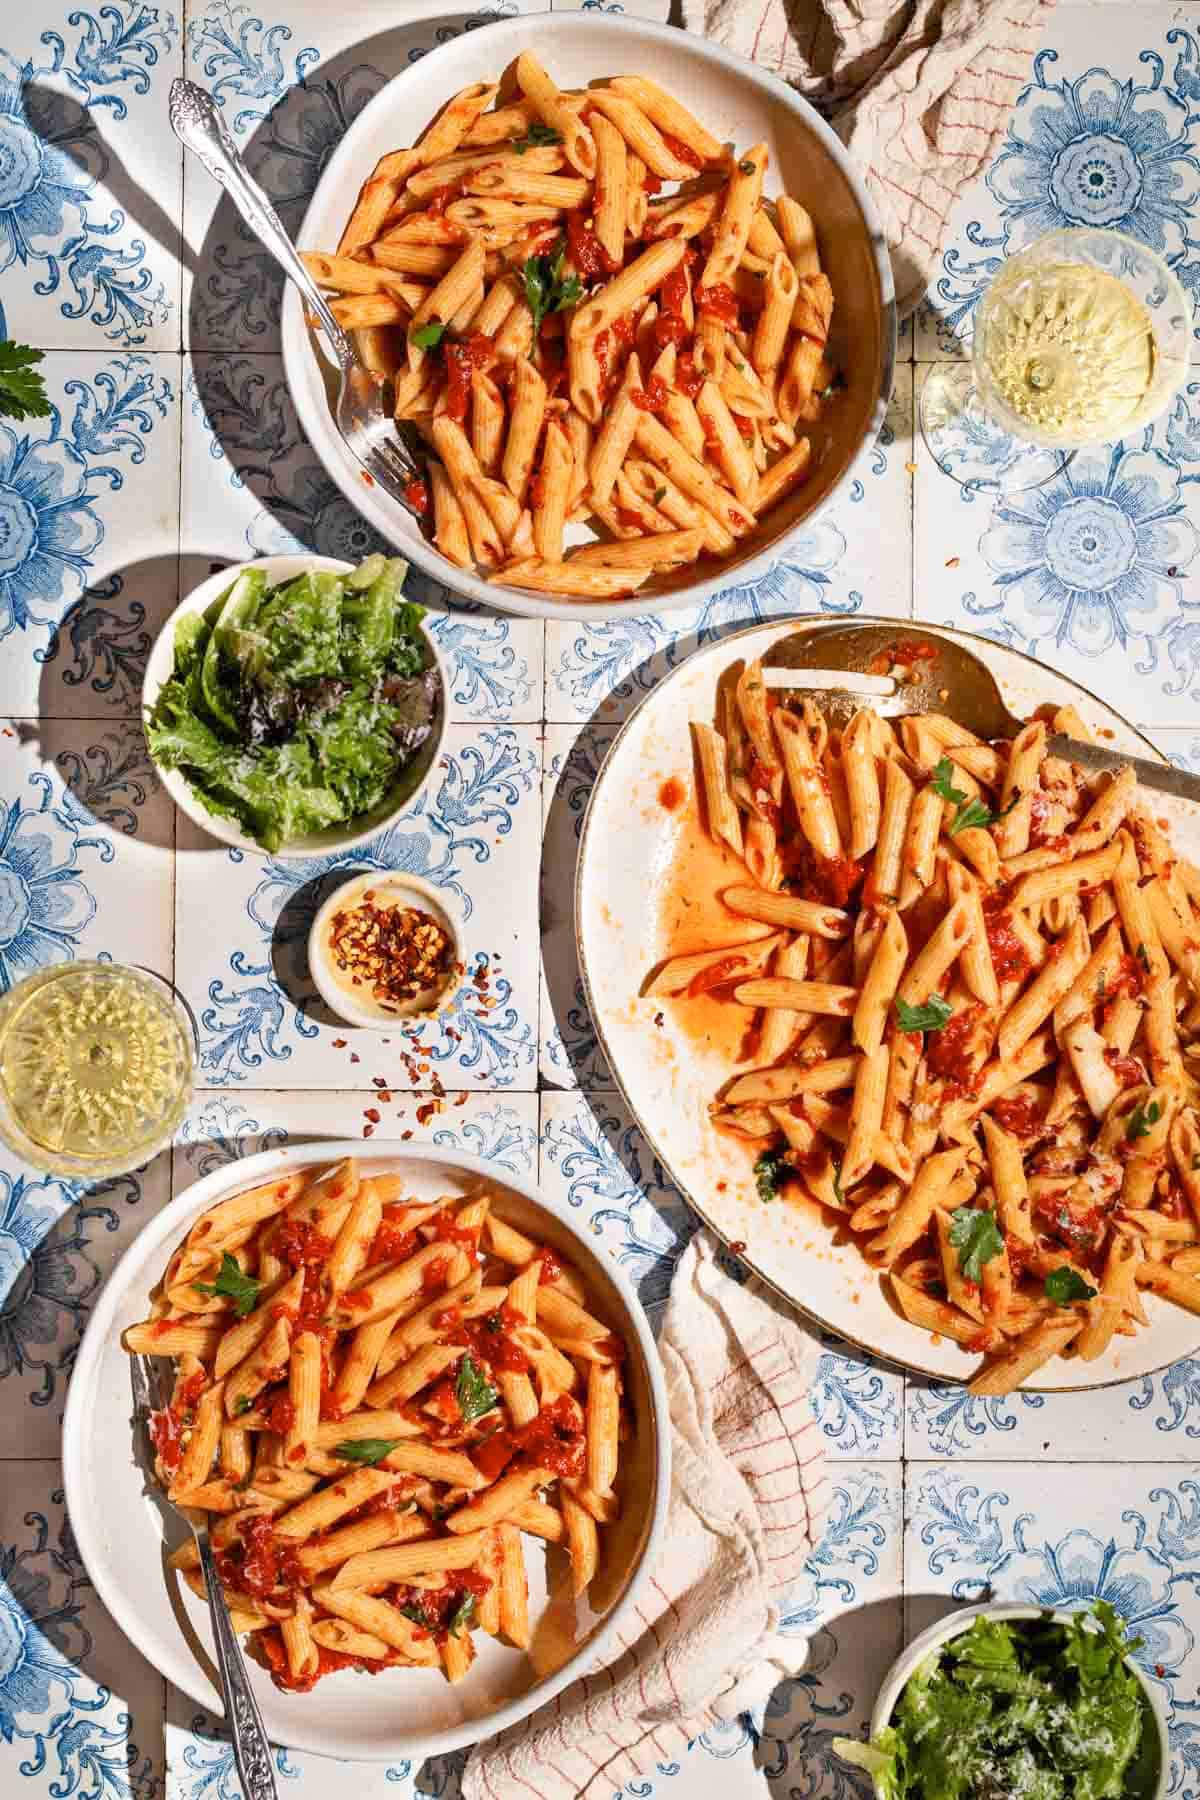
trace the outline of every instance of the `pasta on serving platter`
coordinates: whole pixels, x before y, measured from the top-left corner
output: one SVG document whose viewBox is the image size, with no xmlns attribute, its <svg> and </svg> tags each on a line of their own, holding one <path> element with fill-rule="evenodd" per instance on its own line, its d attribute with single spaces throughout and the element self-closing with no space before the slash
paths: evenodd
<svg viewBox="0 0 1200 1800">
<path fill-rule="evenodd" d="M 123 1334 L 127 1350 L 173 1357 L 177 1374 L 170 1406 L 152 1422 L 160 1472 L 173 1502 L 206 1512 L 233 1622 L 280 1687 L 301 1692 L 338 1667 L 431 1666 L 460 1681 L 474 1660 L 474 1628 L 528 1650 L 530 1627 L 524 1543 L 529 1536 L 566 1547 L 574 1595 L 587 1591 L 600 1560 L 600 1528 L 618 1517 L 620 1445 L 628 1424 L 623 1405 L 623 1344 L 592 1311 L 578 1274 L 499 1215 L 490 1195 L 407 1202 L 398 1175 L 362 1176 L 352 1158 L 331 1169 L 299 1171 L 225 1200 L 201 1215 L 170 1259 L 148 1319 Z M 171 1560 L 194 1592 L 205 1594 L 197 1550 L 191 1539 Z"/>
<path fill-rule="evenodd" d="M 759 1195 L 814 1201 L 836 1214 L 907 1319 L 986 1358 L 969 1385 L 976 1394 L 1006 1393 L 1064 1351 L 1090 1361 L 1145 1323 L 1144 1289 L 1200 1312 L 1200 869 L 1175 854 L 1162 824 L 1142 804 L 1132 769 L 1089 782 L 1078 767 L 1046 754 L 1048 730 L 1090 735 L 1072 707 L 1031 719 L 1011 742 L 986 743 L 944 715 L 885 720 L 865 708 L 834 730 L 811 699 L 767 683 L 761 661 L 732 664 L 719 683 L 716 722 L 691 722 L 708 835 L 743 862 L 746 875 L 720 894 L 726 913 L 745 924 L 742 942 L 698 945 L 659 964 L 641 990 L 657 997 L 710 995 L 742 1013 L 752 1034 L 749 1062 L 711 1103 L 711 1123 L 754 1147 Z M 904 678 L 904 645 L 872 670 Z"/>
<path fill-rule="evenodd" d="M 834 301 L 807 210 L 789 195 L 765 202 L 766 144 L 733 155 L 666 90 L 645 76 L 623 76 L 581 91 L 561 92 L 531 51 L 513 64 L 514 97 L 497 104 L 500 84 L 476 84 L 454 95 L 414 146 L 385 154 L 364 186 L 335 253 L 307 253 L 304 259 L 369 368 L 394 382 L 395 417 L 418 431 L 432 451 L 428 481 L 410 483 L 409 500 L 429 518 L 434 544 L 450 562 L 511 586 L 589 600 L 630 595 L 653 574 L 729 553 L 810 471 L 809 425 L 839 382 L 824 356 Z M 588 523 L 597 540 L 568 550 L 566 528 Z"/>
</svg>

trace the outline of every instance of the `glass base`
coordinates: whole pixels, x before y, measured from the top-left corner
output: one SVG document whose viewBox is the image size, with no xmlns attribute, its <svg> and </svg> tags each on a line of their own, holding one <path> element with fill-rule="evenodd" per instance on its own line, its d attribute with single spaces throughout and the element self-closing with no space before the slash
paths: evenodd
<svg viewBox="0 0 1200 1800">
<path fill-rule="evenodd" d="M 923 438 L 940 471 L 953 479 L 968 492 L 993 495 L 1018 492 L 1040 487 L 1054 478 L 1070 461 L 1075 451 L 1045 448 L 1012 435 L 982 405 L 970 363 L 948 363 L 931 366 L 920 396 L 920 421 Z"/>
</svg>

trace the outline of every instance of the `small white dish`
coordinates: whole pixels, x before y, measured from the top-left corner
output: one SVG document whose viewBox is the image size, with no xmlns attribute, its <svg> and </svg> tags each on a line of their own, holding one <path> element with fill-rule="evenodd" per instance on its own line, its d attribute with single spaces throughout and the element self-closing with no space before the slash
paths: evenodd
<svg viewBox="0 0 1200 1800">
<path fill-rule="evenodd" d="M 337 431 L 329 401 L 329 364 L 305 321 L 303 300 L 290 283 L 284 292 L 280 340 L 287 383 L 308 442 L 346 498 L 400 553 L 449 590 L 512 613 L 593 622 L 695 604 L 732 585 L 761 578 L 807 529 L 812 516 L 852 483 L 860 457 L 870 453 L 884 420 L 893 382 L 897 333 L 893 279 L 883 228 L 861 175 L 833 129 L 780 76 L 692 33 L 634 18 L 587 10 L 489 20 L 486 30 L 465 30 L 428 52 L 391 80 L 359 114 L 334 150 L 319 181 L 297 240 L 303 251 L 334 250 L 363 186 L 382 156 L 412 140 L 455 92 L 474 82 L 495 83 L 520 52 L 533 45 L 560 87 L 575 89 L 624 72 L 653 71 L 721 141 L 744 149 L 763 140 L 770 157 L 765 189 L 769 198 L 788 191 L 810 211 L 835 297 L 829 355 L 848 385 L 810 433 L 816 466 L 810 477 L 728 556 L 649 580 L 631 600 L 584 600 L 528 592 L 451 565 L 425 537 L 411 514 L 366 474 Z"/>
<path fill-rule="evenodd" d="M 447 671 L 430 634 L 422 625 L 422 633 L 437 677 L 438 699 L 433 729 L 422 748 L 402 770 L 391 792 L 380 805 L 356 820 L 297 838 L 269 853 L 232 820 L 212 814 L 180 770 L 168 770 L 154 763 L 159 779 L 179 809 L 212 837 L 250 854 L 279 860 L 347 850 L 366 842 L 418 799 L 435 768 L 445 733 L 449 687 Z M 181 617 L 203 612 L 230 589 L 240 574 L 247 569 L 263 569 L 271 586 L 310 571 L 349 574 L 356 565 L 340 560 L 306 553 L 265 557 L 229 566 L 213 574 L 181 600 L 162 628 L 148 656 L 142 691 L 143 716 L 151 710 L 175 667 L 175 629 Z"/>
<path fill-rule="evenodd" d="M 874 1740 L 889 1723 L 905 1686 L 919 1665 L 929 1656 L 969 1628 L 978 1616 L 1000 1621 L 1045 1619 L 1048 1615 L 1061 1622 L 1068 1622 L 1075 1614 L 1063 1609 L 1048 1609 L 1014 1603 L 983 1603 L 963 1608 L 929 1626 L 906 1647 L 890 1669 L 882 1685 L 871 1718 L 869 1736 Z M 1154 1685 L 1131 1657 L 1126 1663 L 1140 1684 L 1157 1743 L 1157 1784 L 1141 1789 L 1136 1800 L 1166 1800 L 1170 1773 L 1170 1752 L 1165 1713 Z"/>
<path fill-rule="evenodd" d="M 401 1020 L 430 1016 L 451 1004 L 464 976 L 460 924 L 441 891 L 425 879 L 404 873 L 369 870 L 349 878 L 328 897 L 313 920 L 308 941 L 309 968 L 316 986 L 327 1007 L 350 1026 L 386 1031 Z M 392 905 L 412 907 L 429 915 L 446 932 L 453 946 L 453 971 L 439 988 L 429 990 L 410 1001 L 386 1010 L 374 1002 L 364 988 L 361 998 L 350 991 L 335 970 L 327 938 L 328 928 L 336 912 L 354 908 L 369 892 Z"/>
<path fill-rule="evenodd" d="M 607 1665 L 644 1627 L 638 1607 L 665 1533 L 671 1466 L 669 1410 L 662 1368 L 644 1311 L 628 1277 L 566 1206 L 542 1195 L 532 1182 L 455 1149 L 351 1140 L 297 1144 L 228 1162 L 190 1187 L 148 1222 L 111 1274 L 94 1308 L 76 1357 L 63 1422 L 63 1475 L 68 1509 L 80 1556 L 101 1602 L 149 1664 L 204 1708 L 219 1710 L 208 1609 L 167 1566 L 162 1519 L 132 1448 L 130 1359 L 120 1343 L 124 1329 L 147 1316 L 148 1300 L 172 1250 L 199 1216 L 219 1201 L 303 1166 L 323 1167 L 354 1155 L 366 1175 L 395 1170 L 416 1200 L 488 1190 L 506 1219 L 577 1267 L 599 1311 L 627 1345 L 624 1371 L 633 1429 L 622 1447 L 622 1515 L 607 1531 L 591 1607 L 580 1602 L 568 1616 L 560 1595 L 550 1602 L 545 1556 L 532 1550 L 527 1558 L 533 1650 L 527 1655 L 479 1633 L 476 1658 L 463 1682 L 451 1686 L 437 1670 L 390 1668 L 372 1676 L 349 1670 L 328 1675 L 308 1695 L 282 1693 L 256 1663 L 249 1663 L 251 1684 L 272 1742 L 348 1762 L 393 1762 L 446 1754 L 520 1722 L 586 1671 Z"/>
</svg>

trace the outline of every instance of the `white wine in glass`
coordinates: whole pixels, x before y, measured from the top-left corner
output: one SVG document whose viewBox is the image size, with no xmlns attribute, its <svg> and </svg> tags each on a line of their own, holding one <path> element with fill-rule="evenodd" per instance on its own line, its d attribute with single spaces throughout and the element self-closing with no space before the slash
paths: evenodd
<svg viewBox="0 0 1200 1800">
<path fill-rule="evenodd" d="M 169 1141 L 184 1115 L 192 1091 L 197 1045 L 192 1016 L 170 983 L 144 969 L 83 960 L 38 971 L 0 997 L 0 1138 L 27 1163 L 51 1173 L 86 1178 L 114 1176 L 141 1165 Z"/>
<path fill-rule="evenodd" d="M 974 319 L 971 363 L 934 364 L 921 394 L 921 425 L 926 442 L 941 470 L 972 489 L 1012 491 L 1039 486 L 1063 468 L 1075 451 L 1093 444 L 1113 442 L 1146 425 L 1167 409 L 1187 378 L 1193 316 L 1185 293 L 1165 262 L 1139 242 L 1113 231 L 1078 229 L 1049 233 L 1001 266 L 978 303 Z"/>
</svg>

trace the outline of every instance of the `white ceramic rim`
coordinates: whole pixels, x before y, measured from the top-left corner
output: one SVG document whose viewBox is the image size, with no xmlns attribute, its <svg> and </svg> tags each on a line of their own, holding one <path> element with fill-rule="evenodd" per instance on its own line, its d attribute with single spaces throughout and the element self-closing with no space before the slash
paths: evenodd
<svg viewBox="0 0 1200 1800">
<path fill-rule="evenodd" d="M 929 621 L 867 614 L 844 617 L 808 614 L 757 621 L 693 650 L 641 698 L 615 734 L 596 775 L 581 826 L 573 897 L 575 946 L 588 1011 L 614 1084 L 647 1142 L 685 1201 L 727 1248 L 732 1237 L 712 1216 L 712 1211 L 678 1175 L 653 1121 L 646 1115 L 613 1050 L 596 998 L 582 925 L 585 870 L 596 833 L 594 829 L 600 797 L 624 739 L 633 732 L 643 710 L 662 703 L 664 693 L 699 659 L 712 658 L 743 639 L 769 633 L 781 639 L 791 630 L 838 629 L 854 625 L 917 629 L 963 641 L 976 653 L 999 650 L 1035 668 L 1044 681 L 1049 675 L 1119 720 L 1150 761 L 1169 761 L 1150 739 L 1099 695 L 1026 653 L 971 632 Z M 776 1274 L 748 1249 L 737 1253 L 744 1265 L 804 1319 L 885 1365 L 942 1383 L 966 1384 L 971 1372 L 957 1373 L 926 1366 L 912 1357 L 885 1350 L 851 1330 L 844 1320 L 830 1320 L 781 1282 Z M 1129 1380 L 1155 1373 L 1200 1350 L 1200 1337 L 1185 1350 L 1173 1351 L 1165 1362 L 1086 1383 L 1066 1386 L 1036 1381 L 1021 1384 L 1020 1393 L 1082 1393 L 1126 1384 Z"/>
<path fill-rule="evenodd" d="M 461 925 L 457 910 L 448 903 L 448 896 L 426 879 L 402 871 L 348 870 L 346 879 L 328 897 L 315 915 L 308 937 L 308 963 L 314 983 L 328 1008 L 352 1027 L 383 1032 L 400 1029 L 407 1021 L 427 1020 L 451 1004 L 461 984 L 452 978 L 444 987 L 431 1007 L 409 1013 L 388 1015 L 363 1006 L 359 1007 L 336 983 L 329 969 L 323 938 L 325 926 L 336 905 L 345 905 L 355 892 L 372 884 L 380 889 L 407 890 L 425 903 L 449 930 L 453 942 L 455 963 L 463 962 Z"/>
<path fill-rule="evenodd" d="M 163 1668 L 142 1633 L 135 1598 L 110 1581 L 93 1514 L 85 1503 L 89 1438 L 89 1378 L 110 1335 L 117 1305 L 153 1253 L 172 1243 L 186 1221 L 216 1201 L 304 1164 L 323 1165 L 365 1152 L 360 1140 L 346 1139 L 295 1144 L 238 1159 L 206 1175 L 178 1195 L 137 1234 L 106 1281 L 81 1340 L 69 1386 L 63 1419 L 62 1468 L 68 1514 L 80 1557 L 101 1602 L 141 1654 L 165 1676 L 210 1712 L 221 1704 L 180 1634 L 180 1653 Z M 486 1718 L 476 1717 L 423 1738 L 401 1737 L 370 1755 L 351 1759 L 306 1731 L 303 1710 L 298 1709 L 287 1747 L 355 1761 L 377 1763 L 444 1754 L 492 1736 L 520 1722 L 591 1667 L 605 1666 L 621 1643 L 621 1627 L 635 1612 L 664 1535 L 671 1483 L 671 1449 L 669 1403 L 659 1354 L 640 1301 L 621 1265 L 587 1237 L 566 1207 L 547 1198 L 534 1183 L 505 1168 L 500 1183 L 547 1212 L 592 1256 L 600 1259 L 624 1309 L 625 1320 L 641 1351 L 651 1403 L 655 1490 L 644 1544 L 622 1594 L 601 1626 L 562 1667 Z M 383 1141 L 369 1146 L 370 1158 L 451 1164 L 485 1183 L 497 1179 L 489 1162 L 456 1149 Z"/>
<path fill-rule="evenodd" d="M 348 450 L 343 453 L 305 324 L 302 298 L 291 282 L 285 284 L 281 316 L 281 347 L 286 381 L 306 438 L 346 500 L 391 544 L 454 595 L 468 597 L 488 607 L 521 616 L 565 619 L 586 623 L 674 610 L 701 602 L 726 589 L 758 580 L 787 553 L 789 545 L 852 483 L 883 427 L 894 384 L 898 332 L 893 275 L 882 223 L 863 179 L 841 141 L 812 105 L 775 74 L 693 33 L 686 33 L 689 51 L 768 91 L 818 137 L 843 174 L 861 212 L 879 282 L 883 345 L 879 392 L 860 446 L 818 507 L 758 554 L 714 576 L 662 594 L 620 601 L 555 598 L 491 584 L 450 563 L 419 537 L 399 543 L 388 528 L 391 505 L 363 482 L 361 469 Z M 344 169 L 353 162 L 359 141 L 370 136 L 376 117 L 406 113 L 398 83 L 420 81 L 424 73 L 455 53 L 457 37 L 433 49 L 391 79 L 357 117 L 325 167 L 296 240 L 298 248 L 323 248 L 309 242 L 309 222 L 325 189 L 345 182 Z M 531 30 L 540 20 L 554 38 L 593 24 L 586 13 L 549 12 L 487 22 L 486 41 L 497 45 L 497 67 L 511 60 L 503 46 L 511 45 L 514 54 L 531 40 Z M 604 19 L 604 34 L 618 49 L 624 39 L 651 55 L 679 48 L 680 28 L 641 20 Z"/>
<path fill-rule="evenodd" d="M 1057 1608 L 1045 1608 L 1017 1603 L 980 1603 L 967 1606 L 935 1622 L 919 1634 L 901 1653 L 885 1676 L 871 1716 L 869 1735 L 873 1740 L 887 1726 L 904 1687 L 919 1664 L 934 1651 L 969 1628 L 978 1616 L 1004 1621 L 1052 1617 L 1056 1621 L 1067 1622 L 1078 1616 L 1078 1612 Z M 1145 1694 L 1154 1721 L 1159 1743 L 1160 1778 L 1152 1800 L 1165 1800 L 1170 1778 L 1171 1756 L 1166 1720 L 1159 1695 L 1132 1657 L 1126 1656 L 1126 1662 Z"/>
<path fill-rule="evenodd" d="M 336 826 L 270 852 L 230 821 L 210 813 L 180 770 L 166 770 L 152 757 L 156 774 L 176 806 L 211 837 L 249 854 L 274 861 L 339 853 L 370 841 L 414 805 L 429 784 L 443 748 L 450 704 L 451 680 L 441 653 L 422 619 L 419 628 L 437 674 L 441 692 L 440 720 L 427 769 L 415 788 L 396 808 L 376 818 L 367 829 L 339 831 Z M 156 636 L 147 659 L 141 694 L 142 718 L 151 710 L 174 667 L 174 629 L 180 617 L 205 610 L 247 570 L 262 569 L 271 583 L 312 571 L 347 575 L 358 565 L 305 552 L 264 556 L 229 565 L 208 577 L 179 601 Z"/>
</svg>

